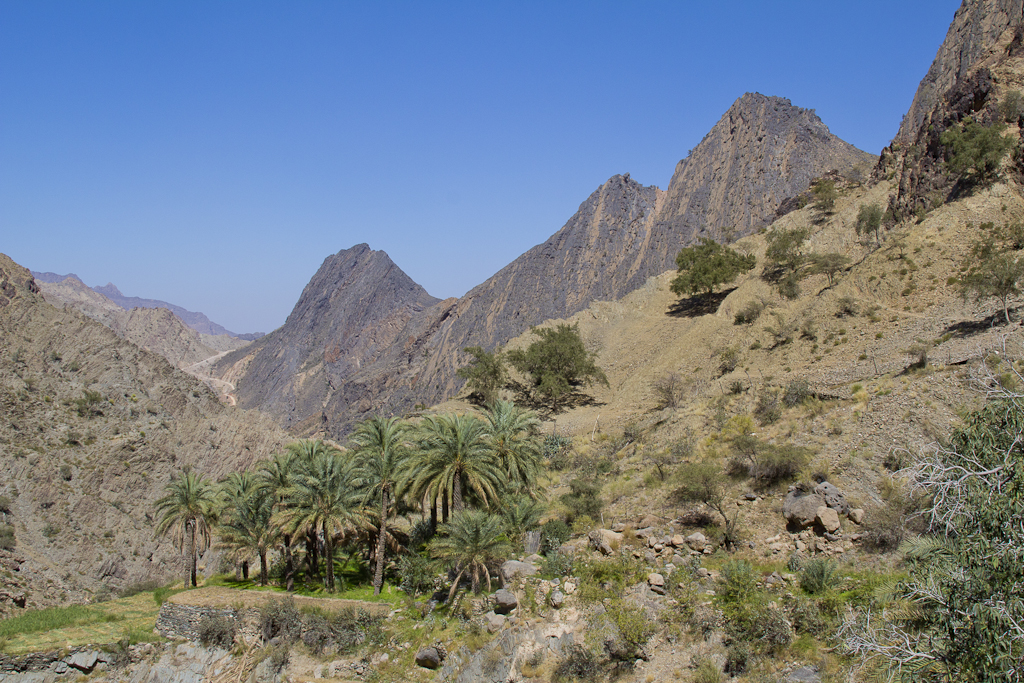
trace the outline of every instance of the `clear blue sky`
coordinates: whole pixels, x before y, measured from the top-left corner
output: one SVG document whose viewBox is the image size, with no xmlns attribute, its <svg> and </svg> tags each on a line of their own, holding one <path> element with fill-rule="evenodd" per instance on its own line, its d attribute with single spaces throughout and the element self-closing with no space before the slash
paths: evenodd
<svg viewBox="0 0 1024 683">
<path fill-rule="evenodd" d="M 665 189 L 677 161 L 696 145 L 737 97 L 748 91 L 781 96 L 816 112 L 836 135 L 875 154 L 892 138 L 959 5 L 959 0 L 730 2 L 152 2 L 0 1 L 0 250 L 32 270 L 78 273 L 88 285 L 115 283 L 127 295 L 163 299 L 204 313 L 235 332 L 268 331 L 280 325 L 325 256 L 361 242 L 382 250 L 435 297 L 458 296 L 560 228 L 592 191 L 616 172 Z"/>
</svg>

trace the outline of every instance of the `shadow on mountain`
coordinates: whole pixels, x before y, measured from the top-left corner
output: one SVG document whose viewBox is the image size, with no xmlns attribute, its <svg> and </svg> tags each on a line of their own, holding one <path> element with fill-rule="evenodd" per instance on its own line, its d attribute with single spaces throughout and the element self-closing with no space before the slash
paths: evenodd
<svg viewBox="0 0 1024 683">
<path fill-rule="evenodd" d="M 680 300 L 668 310 L 666 314 L 673 317 L 692 318 L 715 313 L 724 299 L 737 288 L 736 287 L 709 295 L 699 295 Z"/>
<path fill-rule="evenodd" d="M 943 335 L 948 334 L 955 338 L 963 339 L 978 334 L 988 331 L 997 326 L 1010 327 L 1017 327 L 1018 323 L 1012 323 L 1008 326 L 1005 320 L 1002 310 L 1000 310 L 980 320 L 967 320 L 952 324 L 948 326 L 943 330 Z M 1015 317 L 1014 314 L 1019 312 L 1020 308 L 1010 308 L 1011 319 Z"/>
<path fill-rule="evenodd" d="M 575 390 L 561 397 L 554 404 L 538 400 L 534 396 L 528 385 L 512 380 L 505 386 L 514 392 L 514 402 L 518 405 L 535 411 L 544 418 L 549 418 L 571 409 L 586 406 L 601 406 L 606 404 L 598 401 L 594 397 L 580 390 Z"/>
</svg>

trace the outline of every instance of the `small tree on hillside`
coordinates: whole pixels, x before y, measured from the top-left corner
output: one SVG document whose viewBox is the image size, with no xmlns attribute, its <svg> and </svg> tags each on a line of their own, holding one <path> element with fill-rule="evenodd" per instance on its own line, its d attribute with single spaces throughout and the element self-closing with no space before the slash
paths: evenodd
<svg viewBox="0 0 1024 683">
<path fill-rule="evenodd" d="M 829 286 L 833 286 L 835 275 L 846 269 L 851 262 L 850 258 L 838 253 L 827 253 L 823 254 L 813 254 L 809 256 L 810 272 L 818 274 L 824 274 L 828 277 Z"/>
<path fill-rule="evenodd" d="M 506 354 L 511 365 L 529 377 L 535 395 L 553 407 L 565 396 L 580 386 L 588 386 L 596 382 L 608 386 L 608 380 L 604 373 L 595 363 L 596 353 L 587 352 L 577 326 L 563 323 L 553 328 L 532 328 L 532 333 L 540 337 L 525 350 L 513 350 Z"/>
<path fill-rule="evenodd" d="M 855 225 L 855 229 L 858 236 L 873 233 L 876 240 L 876 244 L 880 244 L 880 230 L 884 213 L 880 205 L 873 203 L 874 204 L 862 205 L 859 210 Z"/>
<path fill-rule="evenodd" d="M 508 373 L 505 359 L 499 348 L 492 353 L 486 352 L 481 346 L 465 347 L 463 351 L 473 357 L 469 365 L 459 368 L 456 373 L 458 377 L 465 379 L 478 403 L 484 405 L 492 403 L 498 399 L 500 390 L 508 383 Z"/>
<path fill-rule="evenodd" d="M 738 514 L 735 506 L 728 504 L 727 488 L 728 480 L 726 475 L 718 465 L 708 462 L 686 463 L 677 469 L 677 477 L 682 483 L 672 496 L 679 502 L 698 502 L 706 505 L 719 513 L 724 522 L 724 541 L 726 549 L 731 552 L 734 548 L 737 541 L 737 532 Z"/>
<path fill-rule="evenodd" d="M 962 177 L 968 182 L 986 185 L 996 180 L 1002 160 L 1013 147 L 1013 140 L 1002 135 L 1005 125 L 1000 123 L 989 126 L 984 126 L 967 117 L 962 125 L 953 127 L 940 134 L 940 143 L 946 147 L 948 151 L 946 166 L 950 172 Z"/>
<path fill-rule="evenodd" d="M 806 274 L 804 268 L 808 259 L 802 252 L 802 247 L 808 236 L 808 230 L 803 228 L 774 230 L 767 235 L 766 261 L 762 275 L 763 279 L 775 285 L 780 294 L 789 299 L 795 299 L 799 294 L 799 282 Z"/>
<path fill-rule="evenodd" d="M 826 179 L 821 179 L 813 186 L 814 206 L 822 217 L 834 214 L 835 204 L 838 194 L 834 181 Z"/>
<path fill-rule="evenodd" d="M 678 273 L 670 285 L 672 292 L 679 295 L 685 294 L 710 296 L 718 286 L 731 282 L 738 276 L 751 270 L 757 262 L 753 255 L 744 255 L 709 238 L 701 238 L 698 245 L 681 249 L 676 258 Z"/>
<path fill-rule="evenodd" d="M 993 250 L 982 250 L 979 257 L 962 278 L 960 284 L 965 296 L 973 293 L 977 300 L 994 297 L 1000 300 L 1005 320 L 1009 325 L 1008 301 L 1010 297 L 1021 293 L 1020 283 L 1024 276 L 1024 260 L 1012 253 Z M 974 254 L 979 253 L 976 247 Z"/>
</svg>

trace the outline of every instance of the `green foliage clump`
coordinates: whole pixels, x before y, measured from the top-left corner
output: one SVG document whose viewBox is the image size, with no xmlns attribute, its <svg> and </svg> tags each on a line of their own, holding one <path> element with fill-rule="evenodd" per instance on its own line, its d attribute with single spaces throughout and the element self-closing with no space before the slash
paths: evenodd
<svg viewBox="0 0 1024 683">
<path fill-rule="evenodd" d="M 824 274 L 828 278 L 829 286 L 834 284 L 835 276 L 840 272 L 847 269 L 851 262 L 851 258 L 839 253 L 824 253 L 822 254 L 811 254 L 808 258 L 808 263 L 810 267 L 808 272 L 812 274 Z"/>
<path fill-rule="evenodd" d="M 235 619 L 227 615 L 205 615 L 197 627 L 200 642 L 207 647 L 216 647 L 228 650 L 233 645 L 236 629 Z"/>
<path fill-rule="evenodd" d="M 746 303 L 734 316 L 734 324 L 738 325 L 751 324 L 757 320 L 765 309 L 766 305 L 764 301 L 757 299 Z"/>
<path fill-rule="evenodd" d="M 420 553 L 412 552 L 401 556 L 398 561 L 398 575 L 400 579 L 400 588 L 408 595 L 415 597 L 433 589 L 435 573 L 433 565 L 429 557 Z"/>
<path fill-rule="evenodd" d="M 725 603 L 736 603 L 748 600 L 757 590 L 757 578 L 752 564 L 748 560 L 738 559 L 728 561 L 722 566 L 720 587 L 718 594 Z"/>
<path fill-rule="evenodd" d="M 14 550 L 16 546 L 16 538 L 14 525 L 4 523 L 0 523 L 0 549 L 9 550 Z"/>
<path fill-rule="evenodd" d="M 574 644 L 569 646 L 564 656 L 553 671 L 553 680 L 557 681 L 578 680 L 588 681 L 595 680 L 600 671 L 598 659 L 589 649 L 579 644 Z"/>
<path fill-rule="evenodd" d="M 719 465 L 709 462 L 699 462 L 697 463 L 685 463 L 678 468 L 677 476 L 682 483 L 672 494 L 673 499 L 680 503 L 702 503 L 718 513 L 722 517 L 725 527 L 723 534 L 723 540 L 727 550 L 732 551 L 738 539 L 738 516 L 737 507 L 727 505 L 727 477 Z"/>
<path fill-rule="evenodd" d="M 834 181 L 826 178 L 817 181 L 813 186 L 812 191 L 814 198 L 814 208 L 823 216 L 831 215 L 835 209 L 835 203 L 838 197 L 838 192 Z"/>
<path fill-rule="evenodd" d="M 635 659 L 641 654 L 643 646 L 654 633 L 654 624 L 641 609 L 631 606 L 620 601 L 609 606 L 606 614 L 616 630 L 616 637 L 605 643 L 605 649 L 612 659 L 623 661 L 631 661 Z"/>
<path fill-rule="evenodd" d="M 761 276 L 764 280 L 774 285 L 781 295 L 789 299 L 795 299 L 799 294 L 799 282 L 806 274 L 804 266 L 808 263 L 807 258 L 802 252 L 802 247 L 809 234 L 809 230 L 802 228 L 773 230 L 767 235 L 766 262 Z"/>
<path fill-rule="evenodd" d="M 540 337 L 525 350 L 511 350 L 507 355 L 512 366 L 529 377 L 535 397 L 555 407 L 561 399 L 579 387 L 598 383 L 607 385 L 608 381 L 603 371 L 595 364 L 596 354 L 587 350 L 579 333 L 578 325 L 570 325 L 562 323 L 553 328 L 532 328 L 533 334 Z"/>
<path fill-rule="evenodd" d="M 960 280 L 960 287 L 965 296 L 973 294 L 977 300 L 995 297 L 1000 301 L 1005 322 L 1009 323 L 1009 299 L 1021 293 L 1020 283 L 1024 276 L 1024 260 L 1012 252 L 999 250 L 990 242 L 980 242 L 975 244 L 970 256 L 965 264 L 968 269 Z"/>
<path fill-rule="evenodd" d="M 542 547 L 546 555 L 550 555 L 556 552 L 559 547 L 571 538 L 571 530 L 568 524 L 561 519 L 556 518 L 547 521 L 541 526 L 542 540 Z"/>
<path fill-rule="evenodd" d="M 857 235 L 865 235 L 873 233 L 877 244 L 880 244 L 880 231 L 884 214 L 883 209 L 877 203 L 873 203 L 860 206 L 855 224 L 855 230 Z"/>
<path fill-rule="evenodd" d="M 463 351 L 473 357 L 469 365 L 459 368 L 456 373 L 458 377 L 465 379 L 472 392 L 472 396 L 479 404 L 486 405 L 492 403 L 499 398 L 499 391 L 508 383 L 508 372 L 503 354 L 498 350 L 487 352 L 480 346 L 465 347 Z"/>
<path fill-rule="evenodd" d="M 710 296 L 719 286 L 731 282 L 738 276 L 751 270 L 756 264 L 756 258 L 752 255 L 744 255 L 709 238 L 700 238 L 698 245 L 681 249 L 676 258 L 678 273 L 669 286 L 671 291 L 679 296 L 684 294 Z"/>
<path fill-rule="evenodd" d="M 820 558 L 815 558 L 808 561 L 801 570 L 799 580 L 801 590 L 810 595 L 816 595 L 826 592 L 838 584 L 839 580 L 835 563 L 828 559 Z"/>
<path fill-rule="evenodd" d="M 570 524 L 576 519 L 586 516 L 594 519 L 598 518 L 603 505 L 600 495 L 601 486 L 595 481 L 577 478 L 569 483 L 570 492 L 563 494 L 560 499 L 568 511 L 568 520 Z"/>
<path fill-rule="evenodd" d="M 782 414 L 782 403 L 778 390 L 766 389 L 759 394 L 753 413 L 755 417 L 762 426 L 773 424 L 781 418 Z"/>
<path fill-rule="evenodd" d="M 552 469 L 559 471 L 564 470 L 569 464 L 570 456 L 573 447 L 573 443 L 570 437 L 557 436 L 552 434 L 545 437 L 542 446 L 542 455 L 548 462 Z"/>
<path fill-rule="evenodd" d="M 949 128 L 940 135 L 940 143 L 947 148 L 946 167 L 950 172 L 962 177 L 968 183 L 986 185 L 994 181 L 998 176 L 998 170 L 1003 159 L 1013 147 L 1013 139 L 1003 136 L 1005 125 L 1001 123 L 985 126 L 966 117 L 961 125 Z"/>
<path fill-rule="evenodd" d="M 1018 122 L 1024 112 L 1024 95 L 1019 91 L 1014 90 L 1009 92 L 999 104 L 999 111 L 1000 115 L 1006 123 L 1014 123 Z"/>
</svg>

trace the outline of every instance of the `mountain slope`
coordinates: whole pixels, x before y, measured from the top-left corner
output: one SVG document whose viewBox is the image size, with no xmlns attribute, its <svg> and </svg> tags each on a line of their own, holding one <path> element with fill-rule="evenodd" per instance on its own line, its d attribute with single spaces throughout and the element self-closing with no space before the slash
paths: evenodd
<svg viewBox="0 0 1024 683">
<path fill-rule="evenodd" d="M 116 589 L 138 580 L 179 576 L 179 554 L 167 538 L 154 538 L 153 502 L 162 495 L 169 477 L 187 466 L 212 476 L 221 476 L 281 448 L 288 437 L 267 417 L 226 407 L 199 381 L 174 368 L 164 359 L 116 335 L 112 330 L 69 307 L 56 308 L 45 301 L 29 272 L 0 253 L 0 411 L 0 494 L 12 500 L 8 521 L 15 524 L 17 545 L 13 553 L 0 552 L 5 566 L 19 569 L 0 590 L 0 614 L 12 608 L 6 599 L 26 598 L 26 606 L 35 607 L 80 600 L 104 584 Z"/>
<path fill-rule="evenodd" d="M 454 372 L 466 361 L 461 349 L 476 344 L 489 350 L 546 319 L 569 316 L 595 300 L 619 298 L 671 266 L 679 249 L 702 235 L 723 236 L 727 225 L 731 236 L 747 235 L 769 223 L 782 200 L 806 190 L 811 179 L 835 168 L 847 174 L 859 167 L 869 168 L 875 159 L 833 136 L 812 111 L 793 107 L 788 100 L 749 93 L 738 99 L 686 160 L 680 162 L 667 192 L 641 185 L 626 175 L 612 177 L 589 197 L 570 220 L 546 242 L 531 249 L 457 301 L 445 301 L 405 317 L 407 330 L 393 330 L 391 347 L 376 338 L 372 355 L 360 350 L 359 331 L 365 329 L 372 305 L 392 306 L 390 299 L 350 306 L 321 307 L 315 321 L 299 324 L 312 300 L 329 299 L 338 277 L 314 276 L 285 326 L 271 335 L 275 339 L 226 357 L 217 365 L 221 378 L 236 382 L 239 405 L 267 408 L 287 426 L 304 433 L 321 430 L 337 434 L 372 410 L 401 411 L 418 402 L 429 404 L 453 393 L 462 385 Z M 317 353 L 356 359 L 316 366 Z"/>
</svg>

